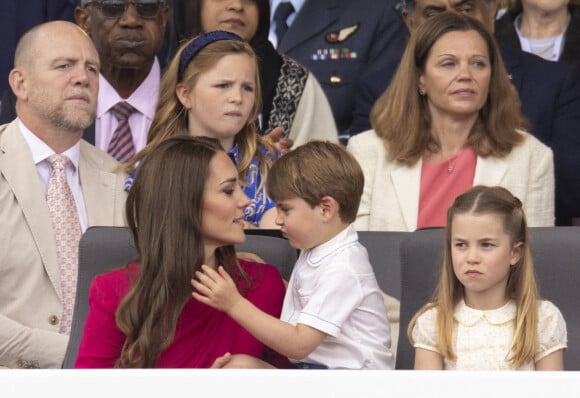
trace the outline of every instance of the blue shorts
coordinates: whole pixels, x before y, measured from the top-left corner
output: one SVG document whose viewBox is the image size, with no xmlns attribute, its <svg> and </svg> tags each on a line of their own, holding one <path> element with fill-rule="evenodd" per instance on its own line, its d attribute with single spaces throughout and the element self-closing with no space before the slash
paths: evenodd
<svg viewBox="0 0 580 398">
<path fill-rule="evenodd" d="M 325 365 L 311 363 L 303 362 L 294 363 L 296 369 L 327 369 L 329 368 Z"/>
</svg>

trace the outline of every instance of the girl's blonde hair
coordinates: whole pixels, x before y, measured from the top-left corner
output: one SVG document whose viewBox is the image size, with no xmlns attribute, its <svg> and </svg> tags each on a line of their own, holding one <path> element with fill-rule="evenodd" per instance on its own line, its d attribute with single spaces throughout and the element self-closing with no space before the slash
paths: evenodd
<svg viewBox="0 0 580 398">
<path fill-rule="evenodd" d="M 260 84 L 256 55 L 249 44 L 241 40 L 221 40 L 210 43 L 198 51 L 188 63 L 184 69 L 181 77 L 179 72 L 180 64 L 184 51 L 197 40 L 201 38 L 204 34 L 185 42 L 178 50 L 165 72 L 161 81 L 159 97 L 154 118 L 148 133 L 147 145 L 128 162 L 125 167 L 130 172 L 134 171 L 138 162 L 144 158 L 161 142 L 171 136 L 187 134 L 188 120 L 188 111 L 179 100 L 176 90 L 178 84 L 183 84 L 191 90 L 197 82 L 201 74 L 211 69 L 226 55 L 245 54 L 252 58 L 255 69 L 255 101 L 247 121 L 236 137 L 241 161 L 236 165 L 241 183 L 246 182 L 246 176 L 253 158 L 257 156 L 262 176 L 262 184 L 266 181 L 267 175 L 275 151 L 271 142 L 257 134 L 256 122 L 261 105 Z M 273 156 L 267 156 L 259 148 L 264 148 Z"/>
<path fill-rule="evenodd" d="M 537 339 L 538 305 L 539 296 L 536 283 L 532 258 L 529 245 L 529 237 L 526 220 L 521 201 L 503 187 L 475 186 L 457 198 L 448 210 L 445 234 L 445 245 L 442 271 L 438 285 L 431 302 L 422 307 L 413 317 L 407 329 L 408 338 L 413 345 L 412 332 L 417 318 L 430 308 L 437 308 L 437 346 L 442 355 L 450 360 L 456 360 L 453 345 L 454 307 L 464 296 L 464 288 L 454 273 L 451 253 L 452 241 L 452 222 L 457 214 L 485 214 L 496 215 L 502 219 L 504 231 L 510 236 L 512 245 L 522 244 L 521 257 L 518 263 L 510 267 L 506 290 L 507 295 L 516 302 L 517 309 L 514 334 L 508 361 L 516 369 L 533 360 L 537 349 Z"/>
<path fill-rule="evenodd" d="M 425 66 L 432 47 L 444 35 L 451 32 L 476 31 L 486 44 L 491 67 L 491 74 L 487 101 L 479 112 L 479 116 L 469 134 L 467 143 L 482 157 L 502 157 L 508 154 L 514 146 L 522 142 L 523 138 L 515 129 L 525 128 L 526 123 L 521 113 L 519 97 L 509 78 L 496 43 L 493 37 L 480 22 L 472 18 L 449 12 L 443 12 L 425 21 L 412 34 L 395 75 L 387 90 L 378 98 L 370 113 L 371 124 L 377 135 L 383 141 L 391 160 L 399 161 L 407 165 L 413 165 L 424 155 L 425 151 L 438 152 L 440 145 L 431 134 L 431 119 L 426 96 L 420 95 L 418 88 L 420 75 L 425 72 Z"/>
</svg>

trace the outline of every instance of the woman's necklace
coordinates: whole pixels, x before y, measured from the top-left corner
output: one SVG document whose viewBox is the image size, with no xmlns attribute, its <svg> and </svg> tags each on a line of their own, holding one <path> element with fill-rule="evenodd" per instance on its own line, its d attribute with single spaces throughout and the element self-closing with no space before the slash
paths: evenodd
<svg viewBox="0 0 580 398">
<path fill-rule="evenodd" d="M 452 156 L 447 160 L 448 164 L 448 169 L 447 167 L 448 174 L 452 174 L 453 173 L 455 169 L 455 165 L 458 155 L 459 154 L 457 154 Z"/>
</svg>

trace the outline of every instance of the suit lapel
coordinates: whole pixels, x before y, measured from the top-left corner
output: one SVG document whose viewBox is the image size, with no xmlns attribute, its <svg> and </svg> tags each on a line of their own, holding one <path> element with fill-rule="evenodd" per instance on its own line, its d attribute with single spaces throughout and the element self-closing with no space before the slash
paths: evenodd
<svg viewBox="0 0 580 398">
<path fill-rule="evenodd" d="M 103 168 L 101 159 L 90 154 L 90 144 L 81 141 L 79 168 L 80 179 L 88 218 L 88 226 L 101 225 L 110 225 L 112 220 L 114 219 L 115 199 L 116 175 L 110 172 L 102 171 Z"/>
<path fill-rule="evenodd" d="M 278 50 L 282 53 L 286 53 L 321 32 L 334 22 L 338 17 L 339 8 L 338 6 L 341 0 L 311 0 L 305 2 L 291 26 L 289 28 L 282 41 L 278 46 Z M 316 15 L 317 19 L 314 21 L 310 18 L 300 17 L 303 15 Z"/>
<path fill-rule="evenodd" d="M 523 80 L 522 75 L 521 64 L 522 60 L 520 54 L 521 50 L 513 49 L 508 46 L 500 46 L 502 57 L 507 71 L 509 75 L 512 82 L 520 94 L 522 92 L 522 88 Z"/>
<path fill-rule="evenodd" d="M 410 167 L 401 165 L 391 172 L 392 183 L 403 217 L 408 230 L 413 231 L 417 229 L 420 189 L 420 180 L 421 176 L 422 160 L 420 160 L 414 165 Z"/>
<path fill-rule="evenodd" d="M 45 269 L 58 295 L 62 299 L 61 292 L 60 274 L 52 225 L 45 196 L 30 150 L 19 129 L 16 121 L 13 121 L 0 136 L 0 171 L 11 188 L 16 200 L 21 208 L 42 260 Z"/>
<path fill-rule="evenodd" d="M 508 170 L 508 166 L 505 160 L 491 157 L 483 158 L 478 156 L 477 161 L 473 185 L 487 185 L 491 186 L 496 185 L 500 185 L 501 182 Z"/>
</svg>

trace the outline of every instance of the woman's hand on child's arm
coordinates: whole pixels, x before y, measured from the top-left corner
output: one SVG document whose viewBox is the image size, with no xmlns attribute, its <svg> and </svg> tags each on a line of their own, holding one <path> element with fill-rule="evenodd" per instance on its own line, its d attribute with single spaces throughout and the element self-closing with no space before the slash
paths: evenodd
<svg viewBox="0 0 580 398">
<path fill-rule="evenodd" d="M 560 371 L 564 370 L 563 350 L 560 349 L 544 357 L 535 363 L 535 370 L 541 370 L 548 371 L 546 370 Z"/>
<path fill-rule="evenodd" d="M 191 283 L 195 290 L 192 295 L 195 299 L 221 311 L 228 312 L 243 298 L 238 291 L 234 281 L 225 270 L 222 266 L 218 266 L 218 272 L 206 265 L 202 265 L 201 270 L 196 272 L 196 279 L 192 279 Z"/>
<path fill-rule="evenodd" d="M 415 348 L 415 355 L 414 370 L 443 370 L 443 359 L 442 355 L 434 351 L 429 350 L 421 348 Z"/>
</svg>

